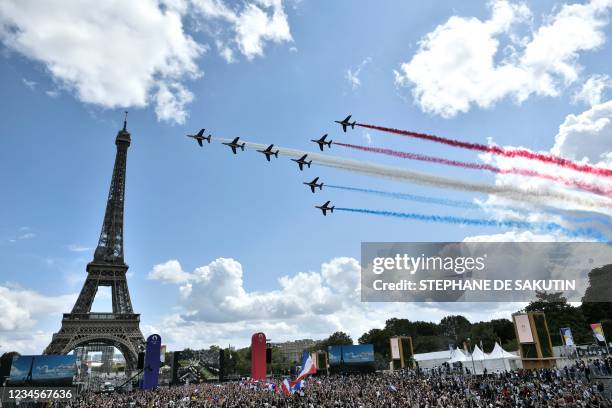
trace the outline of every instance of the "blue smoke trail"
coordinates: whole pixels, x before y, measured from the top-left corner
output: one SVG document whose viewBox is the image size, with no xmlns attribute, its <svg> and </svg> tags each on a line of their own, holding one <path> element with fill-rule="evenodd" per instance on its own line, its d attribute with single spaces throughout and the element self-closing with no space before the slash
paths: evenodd
<svg viewBox="0 0 612 408">
<path fill-rule="evenodd" d="M 365 209 L 336 207 L 335 211 L 341 211 L 376 215 L 417 220 L 427 222 L 435 222 L 452 224 L 493 227 L 508 228 L 515 228 L 531 230 L 535 229 L 546 232 L 560 232 L 572 238 L 587 237 L 591 238 L 599 242 L 609 242 L 608 238 L 592 228 L 580 228 L 575 230 L 571 230 L 556 223 L 533 223 L 525 221 L 509 220 L 505 219 L 493 220 L 448 216 L 430 215 L 415 213 L 408 213 Z"/>
<path fill-rule="evenodd" d="M 325 184 L 325 187 L 330 188 L 363 193 L 422 203 L 446 206 L 450 207 L 480 210 L 484 207 L 472 202 L 431 197 L 411 194 L 407 193 L 393 192 L 353 187 L 336 185 Z M 610 227 L 612 224 L 608 218 L 604 216 L 590 216 L 580 217 L 568 215 L 567 212 L 549 207 L 544 207 L 542 211 L 558 215 L 575 222 L 599 222 Z M 525 215 L 532 214 L 529 211 L 515 207 L 492 204 L 486 206 L 489 208 L 510 211 Z"/>
</svg>

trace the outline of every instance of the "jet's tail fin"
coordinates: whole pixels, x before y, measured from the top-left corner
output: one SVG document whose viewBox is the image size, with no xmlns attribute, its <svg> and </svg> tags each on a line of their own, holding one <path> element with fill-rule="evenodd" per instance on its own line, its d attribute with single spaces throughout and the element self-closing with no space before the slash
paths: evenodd
<svg viewBox="0 0 612 408">
<path fill-rule="evenodd" d="M 333 206 L 330 208 L 330 212 L 333 213 L 334 211 L 335 206 Z"/>
<path fill-rule="evenodd" d="M 331 148 L 332 140 L 331 140 L 327 142 L 327 146 Z"/>
<path fill-rule="evenodd" d="M 308 162 L 306 162 L 306 163 L 309 169 L 311 167 L 312 161 L 312 160 Z"/>
<path fill-rule="evenodd" d="M 351 125 L 351 127 L 353 130 L 356 124 L 356 122 L 353 122 Z"/>
<path fill-rule="evenodd" d="M 319 186 L 319 189 L 322 190 L 322 188 L 324 184 L 325 183 L 321 183 Z"/>
<path fill-rule="evenodd" d="M 279 151 L 277 150 L 274 154 L 275 157 L 278 158 Z"/>
<path fill-rule="evenodd" d="M 205 138 L 210 145 L 211 142 L 211 136 L 213 135 L 209 134 L 207 138 L 206 136 Z"/>
<path fill-rule="evenodd" d="M 245 147 L 245 146 L 244 142 L 242 145 L 240 145 L 241 150 L 244 151 Z"/>
</svg>

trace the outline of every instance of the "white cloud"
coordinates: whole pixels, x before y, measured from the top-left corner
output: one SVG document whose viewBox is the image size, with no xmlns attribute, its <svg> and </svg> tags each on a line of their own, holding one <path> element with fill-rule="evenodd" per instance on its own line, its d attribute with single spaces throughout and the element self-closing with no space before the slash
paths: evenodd
<svg viewBox="0 0 612 408">
<path fill-rule="evenodd" d="M 346 73 L 345 77 L 352 89 L 354 90 L 358 89 L 361 85 L 361 81 L 360 76 L 361 71 L 367 64 L 371 62 L 371 58 L 369 57 L 363 60 L 358 66 L 353 69 L 349 68 Z"/>
<path fill-rule="evenodd" d="M 246 4 L 239 10 L 230 9 L 222 0 L 193 0 L 194 8 L 205 18 L 222 20 L 230 24 L 232 28 L 232 38 L 220 40 L 225 44 L 231 41 L 247 59 L 252 59 L 258 56 L 263 56 L 265 43 L 269 42 L 280 43 L 293 41 L 291 34 L 287 16 L 284 10 L 282 0 L 257 0 Z M 233 51 L 227 44 L 222 47 L 218 47 L 220 54 L 229 62 L 233 62 Z"/>
<path fill-rule="evenodd" d="M 360 301 L 360 266 L 357 260 L 347 257 L 337 257 L 321 265 L 320 271 L 301 272 L 280 277 L 277 282 L 279 286 L 266 291 L 247 291 L 243 283 L 243 270 L 240 263 L 232 259 L 220 258 L 189 273 L 183 271 L 177 260 L 154 266 L 153 270 L 168 270 L 165 280 L 179 282 L 180 312 L 163 317 L 161 322 L 152 325 L 151 330 L 158 330 L 170 347 L 205 347 L 211 344 L 231 344 L 241 346 L 247 345 L 252 333 L 263 330 L 274 342 L 302 338 L 323 338 L 335 331 L 342 330 L 351 334 L 355 340 L 363 333 L 375 327 L 383 327 L 386 319 L 393 317 L 401 317 L 416 320 L 438 320 L 447 314 L 459 311 L 475 321 L 490 318 L 491 315 L 507 317 L 518 308 L 508 304 L 488 305 L 487 313 L 481 313 L 481 304 L 475 307 L 471 304 L 453 305 L 451 311 L 443 305 L 404 303 L 369 303 Z"/>
<path fill-rule="evenodd" d="M 12 331 L 34 327 L 38 319 L 47 316 L 58 316 L 62 313 L 71 308 L 76 298 L 75 294 L 56 296 L 46 296 L 34 291 L 16 286 L 6 284 L 0 286 L 0 310 L 2 310 L 2 319 L 0 319 L 0 332 L 5 331 Z"/>
<path fill-rule="evenodd" d="M 577 115 L 571 114 L 566 117 L 564 122 L 560 125 L 559 130 L 555 138 L 555 142 L 551 152 L 556 155 L 579 161 L 585 161 L 603 166 L 607 166 L 612 167 L 612 158 L 609 153 L 612 153 L 612 100 L 608 101 L 594 106 L 588 110 Z"/>
<path fill-rule="evenodd" d="M 185 98 L 184 88 L 175 84 L 186 78 L 194 78 L 200 75 L 196 60 L 204 50 L 184 31 L 179 13 L 170 7 L 163 11 L 156 0 L 143 0 L 138 2 L 98 1 L 92 0 L 68 3 L 57 0 L 53 0 L 42 3 L 32 0 L 11 0 L 0 3 L 0 39 L 7 47 L 44 64 L 53 77 L 65 87 L 72 90 L 81 101 L 109 108 L 131 106 L 144 107 L 150 102 L 152 95 L 157 94 L 155 101 L 160 104 L 160 91 L 165 97 L 161 99 L 161 103 L 168 103 L 167 92 L 176 92 L 171 108 L 158 105 L 158 119 L 182 123 L 186 115 L 181 111 L 189 98 Z"/>
<path fill-rule="evenodd" d="M 192 276 L 188 273 L 183 271 L 181 266 L 178 260 L 170 260 L 164 263 L 155 265 L 148 275 L 148 279 L 157 280 L 167 283 L 180 283 L 187 282 Z"/>
<path fill-rule="evenodd" d="M 511 97 L 519 104 L 533 94 L 544 96 L 557 96 L 563 88 L 577 80 L 581 69 L 578 60 L 580 52 L 598 49 L 605 41 L 603 30 L 607 23 L 608 8 L 612 6 L 612 0 L 593 0 L 585 4 L 563 5 L 555 15 L 551 16 L 531 34 L 521 37 L 517 32 L 531 23 L 531 12 L 524 3 L 515 4 L 505 0 L 497 0 L 490 3 L 491 17 L 487 20 L 454 16 L 421 39 L 418 51 L 409 62 L 403 63 L 395 73 L 396 85 L 412 87 L 415 101 L 424 111 L 440 115 L 447 118 L 470 110 L 473 104 L 486 109 L 505 97 Z M 501 49 L 506 54 L 499 56 Z"/>
<path fill-rule="evenodd" d="M 573 95 L 573 103 L 581 102 L 593 106 L 601 103 L 603 94 L 606 88 L 612 87 L 612 79 L 607 75 L 592 75 L 585 81 L 580 90 Z"/>
</svg>

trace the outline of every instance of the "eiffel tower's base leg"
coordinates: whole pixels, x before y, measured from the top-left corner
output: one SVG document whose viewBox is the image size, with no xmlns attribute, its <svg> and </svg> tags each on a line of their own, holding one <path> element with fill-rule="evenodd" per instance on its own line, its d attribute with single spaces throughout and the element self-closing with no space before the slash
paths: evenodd
<svg viewBox="0 0 612 408">
<path fill-rule="evenodd" d="M 115 346 L 123 355 L 126 362 L 126 373 L 132 372 L 137 367 L 138 354 L 144 347 L 144 338 L 139 328 L 139 314 L 131 314 L 93 313 L 81 314 L 64 314 L 60 330 L 54 334 L 51 342 L 44 351 L 44 354 L 67 354 L 76 348 L 90 344 L 105 344 Z"/>
</svg>

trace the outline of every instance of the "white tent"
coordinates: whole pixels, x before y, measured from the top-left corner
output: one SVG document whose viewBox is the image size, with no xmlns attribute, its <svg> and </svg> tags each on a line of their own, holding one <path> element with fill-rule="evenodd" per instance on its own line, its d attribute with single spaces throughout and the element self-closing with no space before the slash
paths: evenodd
<svg viewBox="0 0 612 408">
<path fill-rule="evenodd" d="M 461 349 L 457 348 L 451 353 L 451 359 L 446 362 L 450 364 L 451 364 L 459 362 L 464 362 L 468 361 L 468 359 Z"/>
<path fill-rule="evenodd" d="M 520 360 L 520 357 L 514 354 L 510 353 L 506 351 L 497 343 L 496 343 L 492 352 L 485 355 L 485 366 L 488 372 L 494 372 L 509 371 L 518 368 L 517 360 Z"/>
<path fill-rule="evenodd" d="M 473 350 L 471 358 L 475 361 L 481 361 L 485 359 L 485 353 L 476 345 Z"/>
<path fill-rule="evenodd" d="M 487 354 L 486 357 L 488 359 L 519 359 L 521 358 L 517 355 L 506 351 L 497 343 L 496 342 L 494 348 L 491 353 Z"/>
</svg>

